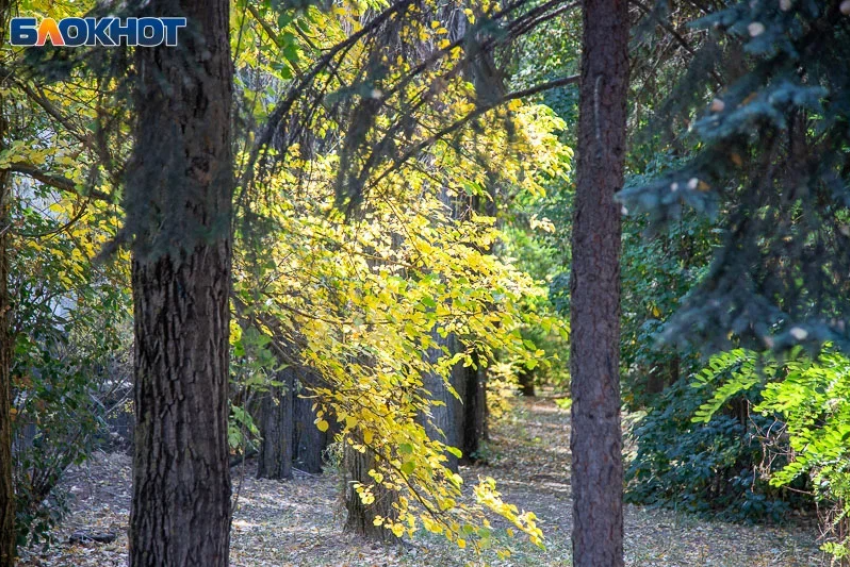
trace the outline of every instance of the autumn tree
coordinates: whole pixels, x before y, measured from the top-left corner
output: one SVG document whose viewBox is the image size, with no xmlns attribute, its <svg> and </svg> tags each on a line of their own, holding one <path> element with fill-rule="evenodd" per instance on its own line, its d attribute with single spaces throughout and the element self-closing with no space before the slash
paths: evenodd
<svg viewBox="0 0 850 567">
<path fill-rule="evenodd" d="M 127 179 L 126 232 L 132 236 L 132 279 L 135 321 L 135 448 L 130 536 L 130 565 L 134 567 L 171 565 L 228 566 L 231 507 L 227 431 L 228 409 L 231 236 L 231 202 L 234 184 L 231 139 L 232 77 L 229 36 L 229 1 L 161 0 L 145 4 L 144 15 L 188 17 L 189 27 L 180 35 L 180 46 L 136 49 L 135 62 L 137 74 L 135 148 Z"/>
<path fill-rule="evenodd" d="M 629 32 L 628 3 L 624 0 L 587 0 L 582 7 L 584 24 L 579 107 L 578 157 L 572 240 L 572 266 L 570 288 L 572 428 L 571 434 L 573 507 L 573 559 L 575 567 L 614 567 L 623 565 L 623 477 L 619 374 L 620 288 L 620 258 L 621 230 L 620 208 L 613 196 L 623 187 L 629 69 L 628 50 Z"/>
<path fill-rule="evenodd" d="M 245 106 L 243 138 L 231 144 L 231 73 L 227 39 L 227 5 L 164 1 L 145 4 L 140 15 L 186 15 L 190 22 L 177 48 L 138 49 L 130 76 L 136 81 L 135 122 L 133 160 L 126 166 L 125 227 L 114 244 L 130 244 L 135 305 L 136 452 L 130 533 L 131 565 L 226 564 L 229 511 L 227 457 L 228 299 L 245 292 L 256 314 L 271 316 L 281 324 L 280 333 L 259 322 L 263 334 L 290 339 L 303 334 L 297 361 L 319 377 L 312 387 L 315 426 L 324 434 L 336 418 L 351 450 L 376 457 L 361 468 L 363 482 L 352 487 L 364 505 L 382 488 L 399 493 L 398 522 L 388 516 L 371 525 L 398 536 L 423 527 L 463 546 L 490 546 L 490 530 L 480 527 L 484 508 L 498 513 L 540 545 L 542 536 L 533 516 L 503 502 L 491 481 L 475 487 L 476 507 L 461 501 L 462 479 L 444 466 L 449 446 L 429 439 L 414 419 L 427 405 L 420 378 L 435 368 L 423 359 L 437 326 L 463 337 L 465 350 L 436 370 L 445 373 L 452 364 L 473 365 L 475 353 L 509 352 L 526 359 L 541 354 L 528 351 L 515 331 L 520 314 L 514 306 L 531 285 L 526 277 L 482 251 L 497 238 L 490 219 L 476 218 L 461 224 L 446 216 L 432 190 L 442 185 L 457 193 L 466 191 L 456 172 L 473 170 L 464 180 L 480 186 L 478 165 L 453 148 L 485 147 L 488 157 L 505 155 L 498 150 L 512 142 L 499 125 L 522 109 L 521 98 L 540 90 L 509 93 L 500 99 L 473 96 L 458 71 L 471 59 L 532 27 L 554 10 L 550 3 L 532 11 L 527 1 L 502 9 L 487 4 L 493 18 L 509 32 L 451 42 L 407 0 L 392 3 L 380 13 L 349 4 L 329 17 L 310 6 L 310 16 L 328 23 L 326 46 L 307 40 L 299 47 L 294 27 L 274 41 L 271 54 L 235 50 L 237 65 L 256 66 L 285 80 L 282 99 L 264 109 L 272 97 L 249 96 L 256 106 Z M 237 274 L 238 287 L 229 286 L 234 161 L 231 146 L 240 147 L 239 213 L 255 229 L 258 216 L 273 226 L 264 249 L 272 277 L 261 282 Z M 379 34 L 393 34 L 401 29 L 409 38 L 432 36 L 436 47 L 426 55 L 398 62 L 374 51 Z M 501 173 L 523 188 L 537 185 L 534 169 L 551 148 L 534 135 L 520 142 L 535 167 L 525 168 L 518 159 L 500 163 Z M 380 196 L 369 203 L 375 218 L 349 223 L 338 212 L 347 202 L 333 202 L 336 187 L 352 188 L 352 201 L 364 202 L 366 184 Z M 455 160 L 435 184 L 412 164 L 419 154 L 434 147 L 441 159 Z M 280 13 L 279 6 L 260 6 L 257 11 L 284 29 L 302 14 Z M 404 249 L 392 251 L 385 238 L 403 231 L 412 233 Z M 287 74 L 266 62 L 284 60 L 304 70 Z M 319 150 L 344 137 L 347 155 Z M 377 255 L 388 268 L 377 272 L 364 258 Z M 397 275 L 402 264 L 417 272 L 408 282 Z M 489 135 L 480 138 L 463 126 L 472 121 Z M 314 62 L 296 61 L 306 51 Z M 387 80 L 373 89 L 376 74 Z M 193 525 L 189 539 L 181 529 Z M 460 44 L 471 43 L 468 57 Z M 533 124 L 533 111 L 522 117 Z M 342 11 L 345 22 L 333 22 Z"/>
</svg>

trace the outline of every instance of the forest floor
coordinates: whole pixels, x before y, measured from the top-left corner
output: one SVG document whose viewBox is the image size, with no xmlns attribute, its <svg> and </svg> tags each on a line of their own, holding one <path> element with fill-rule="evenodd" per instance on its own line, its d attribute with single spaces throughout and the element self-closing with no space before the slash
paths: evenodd
<svg viewBox="0 0 850 567">
<path fill-rule="evenodd" d="M 546 551 L 517 540 L 505 541 L 514 552 L 510 558 L 501 562 L 493 555 L 478 557 L 431 535 L 414 541 L 410 546 L 387 548 L 373 546 L 343 532 L 338 475 L 332 473 L 319 476 L 301 474 L 295 480 L 281 483 L 253 479 L 252 465 L 233 468 L 234 493 L 239 494 L 232 530 L 232 567 L 386 567 L 490 565 L 513 566 L 569 566 L 571 511 L 569 475 L 569 412 L 558 408 L 550 398 L 522 399 L 505 419 L 496 424 L 487 451 L 488 465 L 461 470 L 469 485 L 479 476 L 494 476 L 505 500 L 537 514 L 546 537 Z M 811 567 L 830 564 L 817 549 L 816 529 L 803 526 L 747 526 L 711 521 L 669 511 L 627 506 L 625 520 L 627 565 L 645 567 Z M 68 474 L 64 485 L 72 497 L 70 514 L 55 533 L 56 544 L 47 551 L 26 550 L 21 565 L 29 567 L 68 566 L 125 567 L 131 474 L 129 456 L 118 454 L 101 454 Z M 119 533 L 117 541 L 103 545 L 73 545 L 66 542 L 77 529 Z"/>
</svg>

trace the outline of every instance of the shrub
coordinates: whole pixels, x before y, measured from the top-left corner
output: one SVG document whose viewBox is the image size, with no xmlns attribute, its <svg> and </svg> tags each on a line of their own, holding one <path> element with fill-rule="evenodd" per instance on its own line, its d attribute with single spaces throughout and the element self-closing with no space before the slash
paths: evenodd
<svg viewBox="0 0 850 567">
<path fill-rule="evenodd" d="M 667 389 L 633 431 L 636 452 L 626 472 L 627 486 L 626 499 L 630 502 L 654 505 L 734 520 L 752 521 L 765 519 L 782 520 L 790 506 L 799 505 L 802 498 L 769 484 L 768 473 L 781 467 L 784 461 L 767 462 L 763 442 L 764 433 L 774 422 L 773 418 L 736 411 L 749 406 L 759 395 L 756 390 L 732 401 L 726 411 L 716 413 L 705 423 L 694 423 L 698 411 L 713 395 L 709 390 L 695 388 L 686 380 L 680 380 Z"/>
</svg>

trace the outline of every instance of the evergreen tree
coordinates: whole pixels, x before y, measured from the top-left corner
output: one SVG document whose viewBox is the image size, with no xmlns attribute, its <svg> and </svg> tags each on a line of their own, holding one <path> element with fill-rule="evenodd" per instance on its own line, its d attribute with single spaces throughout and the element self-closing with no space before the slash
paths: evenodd
<svg viewBox="0 0 850 567">
<path fill-rule="evenodd" d="M 584 24 L 579 109 L 578 158 L 572 232 L 572 265 L 570 291 L 572 427 L 571 436 L 573 504 L 573 562 L 576 567 L 615 567 L 623 565 L 623 478 L 619 367 L 621 218 L 613 195 L 622 188 L 625 162 L 627 101 L 629 73 L 628 47 L 629 35 L 628 3 L 624 0 L 590 0 L 583 4 Z"/>
<path fill-rule="evenodd" d="M 816 347 L 828 340 L 847 349 L 850 344 L 846 319 L 850 313 L 850 256 L 846 253 L 850 242 L 850 165 L 848 115 L 850 108 L 850 73 L 846 64 L 850 55 L 850 5 L 849 1 L 755 0 L 725 6 L 691 24 L 709 35 L 662 118 L 669 123 L 689 123 L 693 157 L 682 167 L 651 182 L 633 186 L 621 194 L 627 209 L 647 211 L 656 225 L 679 217 L 686 206 L 708 214 L 724 213 L 725 237 L 702 284 L 690 294 L 664 332 L 668 341 L 691 340 L 712 348 L 728 347 L 733 336 L 751 349 L 784 348 L 797 344 Z"/>
</svg>

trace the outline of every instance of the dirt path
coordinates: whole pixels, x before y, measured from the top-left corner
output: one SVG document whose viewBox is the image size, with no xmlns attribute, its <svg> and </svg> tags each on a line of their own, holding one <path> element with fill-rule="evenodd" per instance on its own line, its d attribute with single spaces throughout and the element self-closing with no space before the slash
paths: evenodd
<svg viewBox="0 0 850 567">
<path fill-rule="evenodd" d="M 498 565 L 513 566 L 569 566 L 570 501 L 568 440 L 569 428 L 568 413 L 549 400 L 537 399 L 521 402 L 513 413 L 496 427 L 488 451 L 489 466 L 464 469 L 462 473 L 470 484 L 479 476 L 494 476 L 507 501 L 540 516 L 548 548 L 544 551 L 527 544 L 512 541 L 513 555 L 508 561 L 498 561 L 495 556 L 477 557 L 432 537 L 415 541 L 413 547 L 389 549 L 374 547 L 341 532 L 338 475 L 303 476 L 286 483 L 254 480 L 251 467 L 234 469 L 234 490 L 240 494 L 232 528 L 232 567 L 358 567 Z M 670 512 L 629 506 L 626 512 L 626 542 L 627 564 L 637 567 L 812 567 L 829 563 L 817 550 L 814 531 L 792 527 L 743 526 L 703 520 Z M 21 566 L 126 566 L 126 532 L 129 512 L 130 462 L 127 456 L 101 454 L 67 476 L 65 484 L 73 497 L 70 514 L 56 536 L 58 544 L 48 552 L 27 551 Z M 94 546 L 66 544 L 69 535 L 82 528 L 121 534 L 114 543 Z"/>
</svg>

